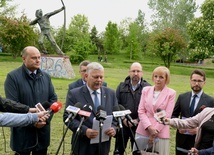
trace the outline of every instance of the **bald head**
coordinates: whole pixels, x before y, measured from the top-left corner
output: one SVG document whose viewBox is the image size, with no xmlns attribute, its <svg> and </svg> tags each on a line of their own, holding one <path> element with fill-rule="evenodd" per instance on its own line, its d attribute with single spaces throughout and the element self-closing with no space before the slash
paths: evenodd
<svg viewBox="0 0 214 155">
<path fill-rule="evenodd" d="M 135 62 L 131 64 L 129 72 L 129 75 L 132 81 L 132 84 L 135 85 L 141 80 L 143 74 L 142 71 L 142 65 L 140 63 L 136 62 Z"/>
<path fill-rule="evenodd" d="M 41 55 L 39 51 L 36 47 L 32 46 L 28 46 L 24 48 L 22 52 L 22 58 L 23 62 L 28 69 L 33 72 L 34 71 L 38 69 L 39 69 L 41 60 L 39 59 L 41 59 Z"/>
</svg>

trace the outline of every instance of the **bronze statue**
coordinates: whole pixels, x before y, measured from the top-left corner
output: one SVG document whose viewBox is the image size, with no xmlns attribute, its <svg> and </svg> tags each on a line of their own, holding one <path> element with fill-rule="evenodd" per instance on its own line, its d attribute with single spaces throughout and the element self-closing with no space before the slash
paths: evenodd
<svg viewBox="0 0 214 155">
<path fill-rule="evenodd" d="M 43 14 L 42 10 L 40 9 L 36 10 L 35 16 L 36 14 L 36 19 L 30 22 L 30 25 L 33 25 L 38 23 L 40 27 L 41 31 L 38 41 L 39 45 L 40 52 L 46 54 L 48 53 L 44 45 L 44 37 L 46 36 L 54 48 L 57 53 L 57 54 L 61 55 L 65 55 L 64 54 L 57 44 L 54 38 L 51 33 L 50 24 L 49 18 L 54 15 L 60 12 L 65 9 L 64 5 L 63 7 L 59 9 L 52 12 L 48 13 L 44 15 Z"/>
</svg>

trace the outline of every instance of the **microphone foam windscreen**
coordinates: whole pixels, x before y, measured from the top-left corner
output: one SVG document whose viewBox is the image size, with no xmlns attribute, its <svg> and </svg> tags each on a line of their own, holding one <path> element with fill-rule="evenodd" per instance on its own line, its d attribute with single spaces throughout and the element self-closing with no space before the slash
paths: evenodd
<svg viewBox="0 0 214 155">
<path fill-rule="evenodd" d="M 50 109 L 55 113 L 59 111 L 62 107 L 62 103 L 58 101 L 56 102 L 55 102 L 51 105 Z"/>
<path fill-rule="evenodd" d="M 50 108 L 51 104 L 50 102 L 46 101 L 42 103 L 43 108 L 46 110 L 49 108 Z"/>
<path fill-rule="evenodd" d="M 155 111 L 160 112 L 163 110 L 159 108 Z"/>
<path fill-rule="evenodd" d="M 126 110 L 124 106 L 120 104 L 118 105 L 120 109 L 121 110 Z"/>
<path fill-rule="evenodd" d="M 79 102 L 78 102 L 73 106 L 81 109 L 82 109 L 83 105 Z"/>
<path fill-rule="evenodd" d="M 97 111 L 104 110 L 104 107 L 101 105 L 100 104 L 97 108 Z"/>
<path fill-rule="evenodd" d="M 118 105 L 116 105 L 113 107 L 113 111 L 120 111 L 120 109 Z"/>
</svg>

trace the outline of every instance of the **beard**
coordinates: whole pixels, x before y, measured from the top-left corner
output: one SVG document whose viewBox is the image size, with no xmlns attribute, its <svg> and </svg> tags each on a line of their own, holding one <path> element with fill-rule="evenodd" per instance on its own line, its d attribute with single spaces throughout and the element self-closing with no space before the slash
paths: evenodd
<svg viewBox="0 0 214 155">
<path fill-rule="evenodd" d="M 191 89 L 195 92 L 197 93 L 201 91 L 203 89 L 199 86 L 192 86 Z"/>
</svg>

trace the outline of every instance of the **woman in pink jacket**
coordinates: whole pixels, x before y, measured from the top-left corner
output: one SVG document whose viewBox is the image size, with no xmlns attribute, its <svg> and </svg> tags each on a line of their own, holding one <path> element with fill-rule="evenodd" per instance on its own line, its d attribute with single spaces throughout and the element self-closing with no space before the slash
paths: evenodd
<svg viewBox="0 0 214 155">
<path fill-rule="evenodd" d="M 172 89 L 167 87 L 167 83 L 168 85 L 170 81 L 170 72 L 168 68 L 161 66 L 156 68 L 155 68 L 152 75 L 152 81 L 154 82 L 154 86 L 148 86 L 143 88 L 140 103 L 138 109 L 138 113 L 140 121 L 136 131 L 136 133 L 135 137 L 139 150 L 143 150 L 147 148 L 151 148 L 153 143 L 155 147 L 155 152 L 159 152 L 159 155 L 169 155 L 169 152 L 170 148 L 169 143 L 170 133 L 169 126 L 161 124 L 157 120 L 154 116 L 158 111 L 161 111 L 166 113 L 166 117 L 170 118 L 173 111 L 174 106 L 175 102 L 176 94 L 175 90 Z M 136 145 L 135 145 L 133 150 L 137 150 Z"/>
</svg>

